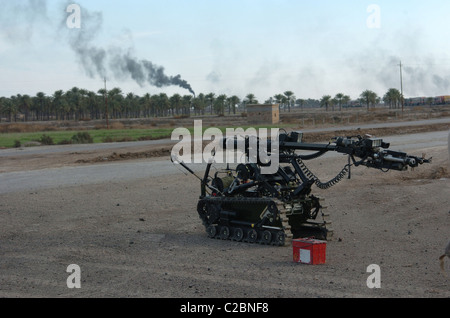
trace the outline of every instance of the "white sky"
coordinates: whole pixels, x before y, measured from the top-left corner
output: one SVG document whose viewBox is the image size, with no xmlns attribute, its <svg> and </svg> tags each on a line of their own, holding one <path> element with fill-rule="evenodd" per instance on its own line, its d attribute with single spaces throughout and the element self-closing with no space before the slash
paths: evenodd
<svg viewBox="0 0 450 318">
<path fill-rule="evenodd" d="M 358 0 L 320 1 L 292 0 L 279 1 L 259 0 L 158 0 L 95 0 L 73 2 L 81 5 L 81 28 L 87 19 L 86 14 L 101 13 L 102 21 L 92 34 L 94 45 L 99 48 L 129 50 L 136 59 L 144 59 L 164 68 L 167 75 L 174 76 L 178 74 L 191 85 L 195 93 L 236 95 L 243 99 L 248 93 L 254 93 L 260 102 L 287 90 L 292 90 L 297 98 L 317 98 L 342 92 L 356 99 L 364 89 L 371 89 L 381 96 L 391 87 L 400 89 L 400 73 L 398 64 L 402 59 L 405 97 L 450 95 L 450 25 L 448 15 L 450 4 L 448 0 L 417 1 L 413 0 L 370 1 Z M 95 91 L 103 87 L 103 79 L 98 76 L 89 78 L 69 44 L 70 30 L 63 22 L 70 14 L 64 11 L 70 2 L 53 0 L 0 0 L 0 96 L 23 94 L 35 95 L 40 90 L 51 96 L 57 89 L 68 90 L 75 86 Z M 189 94 L 187 90 L 173 86 L 160 88 L 149 85 L 140 86 L 129 77 L 115 78 L 112 70 L 108 75 L 108 88 L 120 87 L 124 93 L 132 92 L 139 95 L 146 93 Z"/>
</svg>

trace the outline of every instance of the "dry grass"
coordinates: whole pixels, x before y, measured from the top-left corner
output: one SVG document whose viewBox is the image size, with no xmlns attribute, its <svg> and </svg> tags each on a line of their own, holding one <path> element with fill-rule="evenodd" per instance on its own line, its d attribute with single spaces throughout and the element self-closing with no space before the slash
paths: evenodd
<svg viewBox="0 0 450 318">
<path fill-rule="evenodd" d="M 450 107 L 435 107 L 431 108 L 425 107 L 406 108 L 403 113 L 399 110 L 393 110 L 382 108 L 371 109 L 368 111 L 365 109 L 346 109 L 342 111 L 329 111 L 327 112 L 323 109 L 292 109 L 292 112 L 286 112 L 282 110 L 280 116 L 281 122 L 279 127 L 298 129 L 330 125 L 343 125 L 365 123 L 396 122 L 446 117 L 450 117 Z M 153 118 L 110 120 L 110 129 L 116 130 L 129 129 L 152 129 L 159 128 L 192 127 L 194 120 L 202 120 L 204 127 L 236 127 L 249 125 L 245 113 L 240 114 L 220 117 L 215 116 L 168 118 Z M 28 133 L 58 131 L 73 131 L 96 130 L 106 129 L 106 122 L 103 120 L 92 120 L 90 121 L 63 121 L 41 122 L 15 123 L 8 123 L 4 122 L 0 123 L 0 133 Z"/>
<path fill-rule="evenodd" d="M 0 125 L 0 133 L 27 133 L 42 132 L 55 131 L 62 130 L 59 128 L 54 126 L 54 125 L 38 123 L 13 123 L 9 124 L 4 124 Z"/>
</svg>

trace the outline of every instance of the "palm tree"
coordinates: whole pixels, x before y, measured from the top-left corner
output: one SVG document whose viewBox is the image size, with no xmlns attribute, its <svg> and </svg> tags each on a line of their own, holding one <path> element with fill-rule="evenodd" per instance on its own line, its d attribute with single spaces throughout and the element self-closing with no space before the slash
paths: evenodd
<svg viewBox="0 0 450 318">
<path fill-rule="evenodd" d="M 299 104 L 301 109 L 303 110 L 303 106 L 304 106 L 306 101 L 303 99 L 298 99 L 297 98 L 296 103 Z"/>
<path fill-rule="evenodd" d="M 158 96 L 157 104 L 160 112 L 163 116 L 167 116 L 169 107 L 170 107 L 170 102 L 168 96 L 164 93 L 160 93 Z"/>
<path fill-rule="evenodd" d="M 367 106 L 367 109 L 368 111 L 370 106 L 374 107 L 377 102 L 378 98 L 378 97 L 376 93 L 370 90 L 365 90 L 365 91 L 361 93 L 360 97 L 364 102 Z"/>
<path fill-rule="evenodd" d="M 343 93 L 338 93 L 337 95 L 336 93 L 335 99 L 334 97 L 335 103 L 339 106 L 339 110 L 342 111 L 342 106 L 344 95 Z"/>
<path fill-rule="evenodd" d="M 231 107 L 233 110 L 233 114 L 236 114 L 236 105 L 240 103 L 240 98 L 235 95 L 232 96 L 227 99 L 227 100 L 229 107 L 229 115 L 231 112 Z"/>
<path fill-rule="evenodd" d="M 138 100 L 136 95 L 135 94 L 130 92 L 131 93 L 128 93 L 124 100 L 123 109 L 125 112 L 125 118 L 131 118 L 136 116 L 136 109 L 138 104 Z"/>
<path fill-rule="evenodd" d="M 210 113 L 212 116 L 213 110 L 213 103 L 215 99 L 215 95 L 214 93 L 210 93 L 206 95 L 205 94 L 205 99 L 209 102 L 210 108 Z"/>
<path fill-rule="evenodd" d="M 342 105 L 347 105 L 348 107 L 348 104 L 351 100 L 350 96 L 346 95 L 344 95 L 342 99 Z"/>
<path fill-rule="evenodd" d="M 16 95 L 14 95 L 10 97 L 10 108 L 9 106 L 10 121 L 11 123 L 12 117 L 10 116 L 14 115 L 14 122 L 17 122 L 17 115 L 19 111 L 19 97 L 17 97 L 21 95 L 14 96 Z"/>
<path fill-rule="evenodd" d="M 182 110 L 183 114 L 189 116 L 189 118 L 191 114 L 191 110 L 193 97 L 192 95 L 184 95 L 182 98 Z"/>
<path fill-rule="evenodd" d="M 157 95 L 151 95 L 150 98 L 150 103 L 152 112 L 152 116 L 156 118 L 159 116 L 158 110 L 159 96 Z"/>
<path fill-rule="evenodd" d="M 394 88 L 392 88 L 388 90 L 383 97 L 383 101 L 387 104 L 388 104 L 390 109 L 393 108 L 398 108 L 401 103 L 401 94 L 399 90 Z"/>
<path fill-rule="evenodd" d="M 205 111 L 206 103 L 207 99 L 205 95 L 202 93 L 200 93 L 197 97 L 192 100 L 194 101 L 192 101 L 195 113 L 202 114 L 204 115 Z"/>
<path fill-rule="evenodd" d="M 35 104 L 36 114 L 37 120 L 41 120 L 43 120 L 45 111 L 46 98 L 45 93 L 41 92 L 38 92 L 36 95 L 35 99 L 36 103 Z M 39 115 L 41 115 L 41 119 L 39 117 Z"/>
<path fill-rule="evenodd" d="M 88 92 L 86 89 L 79 89 L 80 99 L 79 97 L 78 112 L 78 119 L 86 119 L 87 104 L 87 100 Z"/>
<path fill-rule="evenodd" d="M 284 94 L 285 98 L 286 96 L 286 100 L 288 104 L 288 110 L 290 113 L 291 109 L 291 101 L 295 100 L 295 97 L 293 92 L 291 91 L 288 91 L 284 92 Z"/>
<path fill-rule="evenodd" d="M 98 94 L 102 96 L 103 103 L 102 103 L 104 106 L 104 117 L 106 121 L 106 125 L 108 130 L 109 128 L 109 105 L 108 96 L 108 92 L 105 87 L 97 91 Z M 99 108 L 102 109 L 102 106 L 101 108 L 99 104 Z"/>
<path fill-rule="evenodd" d="M 180 114 L 179 113 L 179 111 L 182 106 L 182 99 L 181 95 L 177 94 L 172 95 L 169 99 L 172 116 Z M 175 109 L 175 113 L 174 111 Z"/>
<path fill-rule="evenodd" d="M 287 100 L 286 101 L 286 96 L 283 94 L 278 94 L 274 95 L 274 97 L 277 103 L 279 104 L 279 108 L 283 108 L 284 107 Z"/>
<path fill-rule="evenodd" d="M 1 122 L 3 114 L 3 104 L 5 100 L 5 98 L 4 97 L 0 97 L 0 122 Z"/>
<path fill-rule="evenodd" d="M 325 106 L 326 110 L 327 112 L 329 107 L 332 103 L 332 97 L 329 95 L 324 95 L 320 101 L 320 105 L 321 107 Z"/>
<path fill-rule="evenodd" d="M 62 115 L 64 112 L 62 108 L 63 108 L 63 106 L 64 92 L 61 90 L 56 90 L 53 95 L 52 106 L 53 110 L 55 111 L 56 119 L 61 119 Z M 58 115 L 59 113 L 59 117 Z"/>
<path fill-rule="evenodd" d="M 258 101 L 253 93 L 249 93 L 251 94 L 247 94 L 246 99 L 247 106 L 249 104 L 258 104 Z"/>
<path fill-rule="evenodd" d="M 217 115 L 223 116 L 224 114 L 225 103 L 227 99 L 227 96 L 224 94 L 220 94 L 216 99 L 214 104 L 214 108 Z"/>
<path fill-rule="evenodd" d="M 19 95 L 18 93 L 17 98 L 18 96 L 19 110 L 24 116 L 23 120 L 26 122 L 28 121 L 29 112 L 31 107 L 32 103 L 31 97 L 28 95 Z"/>
<path fill-rule="evenodd" d="M 116 118 L 120 118 L 122 113 L 122 107 L 123 99 L 122 90 L 119 88 L 114 88 L 108 92 L 108 108 L 111 108 L 114 120 Z"/>
<path fill-rule="evenodd" d="M 88 91 L 87 96 L 87 103 L 89 110 L 91 119 L 100 119 L 100 110 L 103 103 L 102 104 L 103 97 L 98 95 L 94 92 L 92 91 Z"/>
<path fill-rule="evenodd" d="M 258 101 L 256 99 L 254 94 L 252 93 L 248 94 L 247 94 L 246 98 L 244 100 L 244 111 L 246 111 L 246 107 L 247 105 L 258 104 Z"/>
<path fill-rule="evenodd" d="M 12 121 L 13 114 L 15 119 L 16 119 L 16 115 L 18 111 L 18 108 L 16 102 L 16 96 L 11 96 L 11 98 L 6 98 L 3 100 L 1 112 L 8 115 L 8 118 L 9 122 L 13 122 Z"/>
<path fill-rule="evenodd" d="M 144 117 L 147 118 L 151 116 L 152 108 L 151 97 L 149 93 L 146 93 L 145 95 L 140 98 L 140 103 L 143 113 Z"/>
<path fill-rule="evenodd" d="M 134 97 L 134 93 L 131 92 L 127 94 L 124 97 L 121 109 L 121 113 L 119 116 L 119 118 L 129 118 L 130 116 L 131 111 L 132 107 L 132 101 Z"/>
<path fill-rule="evenodd" d="M 80 119 L 79 118 L 79 111 L 81 108 L 81 98 L 80 89 L 77 87 L 73 87 L 73 88 L 66 92 L 65 95 L 66 100 L 67 98 L 69 108 L 68 115 L 69 113 L 69 118 L 76 120 Z"/>
<path fill-rule="evenodd" d="M 258 104 L 258 100 L 256 98 L 254 94 L 250 93 L 249 95 L 248 93 L 246 97 L 245 97 L 247 101 L 247 104 Z"/>
</svg>

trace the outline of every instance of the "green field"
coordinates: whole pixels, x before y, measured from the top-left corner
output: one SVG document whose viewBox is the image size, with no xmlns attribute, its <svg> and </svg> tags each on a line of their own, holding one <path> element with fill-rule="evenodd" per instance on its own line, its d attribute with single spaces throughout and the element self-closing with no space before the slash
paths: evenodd
<svg viewBox="0 0 450 318">
<path fill-rule="evenodd" d="M 172 129 L 131 129 L 109 130 L 92 130 L 80 131 L 89 134 L 92 138 L 94 143 L 112 142 L 131 141 L 150 139 L 170 138 Z M 7 148 L 15 147 L 18 141 L 22 145 L 26 145 L 27 142 L 40 141 L 43 135 L 49 136 L 53 141 L 54 144 L 62 144 L 67 143 L 73 139 L 71 138 L 79 132 L 75 131 L 51 131 L 49 132 L 17 133 L 6 133 L 0 134 L 0 147 Z"/>
<path fill-rule="evenodd" d="M 54 131 L 42 132 L 20 133 L 0 133 L 0 148 L 12 148 L 25 145 L 30 142 L 36 141 L 40 142 L 43 135 L 50 137 L 54 145 L 61 144 L 68 144 L 77 133 L 87 133 L 93 138 L 93 143 L 116 142 L 134 141 L 170 138 L 174 129 L 175 128 L 153 128 L 149 129 L 105 129 L 93 130 L 71 131 Z M 255 129 L 264 128 L 278 128 L 278 126 L 256 126 Z M 217 127 L 225 134 L 226 128 L 222 127 Z M 192 135 L 193 134 L 194 128 L 188 128 Z M 250 127 L 240 127 L 245 130 Z M 204 132 L 208 127 L 203 127 Z"/>
</svg>

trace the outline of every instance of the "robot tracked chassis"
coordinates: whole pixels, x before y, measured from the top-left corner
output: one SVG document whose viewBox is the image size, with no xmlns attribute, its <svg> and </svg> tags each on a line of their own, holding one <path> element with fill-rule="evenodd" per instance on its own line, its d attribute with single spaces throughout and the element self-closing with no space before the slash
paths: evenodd
<svg viewBox="0 0 450 318">
<path fill-rule="evenodd" d="M 328 144 L 306 143 L 302 142 L 303 136 L 301 132 L 282 133 L 278 135 L 277 149 L 279 162 L 276 173 L 264 174 L 260 172 L 267 164 L 261 161 L 258 155 L 256 160 L 249 160 L 233 169 L 228 166 L 223 169 L 217 170 L 210 176 L 214 160 L 209 160 L 203 177 L 198 176 L 184 163 L 179 161 L 175 162 L 173 156 L 171 161 L 178 164 L 200 180 L 201 193 L 197 207 L 197 211 L 209 237 L 218 239 L 278 246 L 285 246 L 294 238 L 312 237 L 322 240 L 331 240 L 333 233 L 329 216 L 325 211 L 320 198 L 312 194 L 312 186 L 325 190 L 335 185 L 347 176 L 351 177 L 351 167 L 365 166 L 386 172 L 390 170 L 404 171 L 426 163 L 431 163 L 431 158 L 411 156 L 405 153 L 389 150 L 390 144 L 371 136 L 333 137 Z M 305 162 L 316 159 L 331 151 L 348 156 L 348 164 L 332 179 L 324 183 L 306 166 Z M 246 136 L 243 142 L 246 159 L 249 159 L 252 150 L 263 150 L 269 153 L 272 148 L 270 139 L 263 141 L 256 137 Z M 233 140 L 225 138 L 221 141 L 223 149 L 238 149 L 238 140 L 236 136 Z M 252 138 L 256 138 L 256 142 L 252 142 Z M 308 154 L 300 154 L 306 150 Z"/>
</svg>

